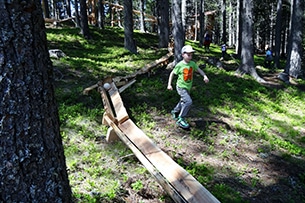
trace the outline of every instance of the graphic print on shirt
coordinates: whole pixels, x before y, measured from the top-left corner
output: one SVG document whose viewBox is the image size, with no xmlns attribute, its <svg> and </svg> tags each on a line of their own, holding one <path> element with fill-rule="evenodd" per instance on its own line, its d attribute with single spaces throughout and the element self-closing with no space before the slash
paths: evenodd
<svg viewBox="0 0 305 203">
<path fill-rule="evenodd" d="M 191 67 L 189 68 L 184 68 L 183 71 L 184 80 L 185 82 L 189 82 L 192 81 L 193 72 L 193 68 Z"/>
</svg>

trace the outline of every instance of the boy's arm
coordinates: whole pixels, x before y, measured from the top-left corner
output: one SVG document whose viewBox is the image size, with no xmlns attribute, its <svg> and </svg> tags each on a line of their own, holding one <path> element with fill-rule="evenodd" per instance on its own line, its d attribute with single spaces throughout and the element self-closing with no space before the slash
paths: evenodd
<svg viewBox="0 0 305 203">
<path fill-rule="evenodd" d="M 172 82 L 174 73 L 174 71 L 172 70 L 169 76 L 167 88 L 169 90 L 173 90 L 172 85 L 171 86 Z"/>
<path fill-rule="evenodd" d="M 209 79 L 203 71 L 198 67 L 197 72 L 201 73 L 199 74 L 203 76 L 203 79 L 205 83 L 208 83 L 209 81 Z"/>
</svg>

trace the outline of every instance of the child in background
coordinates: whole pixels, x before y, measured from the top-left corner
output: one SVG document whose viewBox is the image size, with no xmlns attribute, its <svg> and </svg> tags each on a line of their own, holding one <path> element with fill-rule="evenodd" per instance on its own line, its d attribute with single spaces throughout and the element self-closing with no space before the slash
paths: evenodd
<svg viewBox="0 0 305 203">
<path fill-rule="evenodd" d="M 222 55 L 222 59 L 225 59 L 226 51 L 226 44 L 223 44 L 221 47 Z"/>
<path fill-rule="evenodd" d="M 268 47 L 266 51 L 265 66 L 267 68 L 271 68 L 271 64 L 273 59 L 272 53 L 269 47 Z"/>
<path fill-rule="evenodd" d="M 183 60 L 178 63 L 174 68 L 170 74 L 169 77 L 167 89 L 169 90 L 173 90 L 172 86 L 172 82 L 174 75 L 178 76 L 176 87 L 177 92 L 180 96 L 180 100 L 173 110 L 171 112 L 173 119 L 177 120 L 176 124 L 185 129 L 189 128 L 189 125 L 185 119 L 189 111 L 192 104 L 192 100 L 190 96 L 190 91 L 192 87 L 193 79 L 193 72 L 196 71 L 200 73 L 203 77 L 204 82 L 208 84 L 209 80 L 205 73 L 202 71 L 194 61 L 192 61 L 192 56 L 195 51 L 190 45 L 187 45 L 182 48 L 181 52 Z"/>
</svg>

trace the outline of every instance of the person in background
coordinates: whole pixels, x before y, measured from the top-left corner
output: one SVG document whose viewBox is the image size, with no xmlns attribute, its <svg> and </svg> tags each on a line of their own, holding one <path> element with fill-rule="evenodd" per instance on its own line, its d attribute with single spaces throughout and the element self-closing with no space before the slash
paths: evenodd
<svg viewBox="0 0 305 203">
<path fill-rule="evenodd" d="M 190 94 L 193 82 L 193 72 L 196 71 L 200 73 L 203 77 L 204 82 L 208 84 L 209 80 L 205 73 L 204 73 L 192 59 L 193 54 L 195 51 L 190 45 L 186 45 L 182 48 L 181 53 L 183 58 L 174 68 L 171 72 L 169 76 L 167 88 L 169 90 L 173 90 L 172 86 L 172 82 L 174 75 L 178 76 L 176 87 L 177 92 L 180 96 L 180 100 L 171 112 L 172 118 L 178 121 L 175 123 L 182 128 L 186 129 L 190 127 L 185 119 L 190 109 L 192 104 L 192 100 Z"/>
<path fill-rule="evenodd" d="M 224 59 L 226 54 L 226 44 L 223 44 L 221 47 L 222 55 L 222 59 Z"/>
<path fill-rule="evenodd" d="M 205 33 L 204 40 L 204 46 L 206 51 L 209 52 L 210 50 L 209 49 L 211 42 L 211 37 L 209 33 L 207 33 L 209 32 Z"/>
<path fill-rule="evenodd" d="M 271 68 L 271 64 L 273 60 L 272 52 L 271 51 L 269 47 L 268 47 L 266 51 L 265 66 L 267 68 Z"/>
</svg>

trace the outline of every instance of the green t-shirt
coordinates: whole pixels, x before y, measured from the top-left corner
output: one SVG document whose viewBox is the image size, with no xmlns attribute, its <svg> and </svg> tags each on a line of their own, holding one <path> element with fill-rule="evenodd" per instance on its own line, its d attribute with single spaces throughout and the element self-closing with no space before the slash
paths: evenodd
<svg viewBox="0 0 305 203">
<path fill-rule="evenodd" d="M 197 64 L 193 61 L 191 61 L 188 63 L 186 63 L 182 60 L 175 66 L 174 70 L 174 74 L 178 75 L 177 84 L 178 87 L 183 88 L 184 88 L 190 91 L 192 86 L 193 80 L 193 72 L 197 70 L 198 68 Z"/>
</svg>

